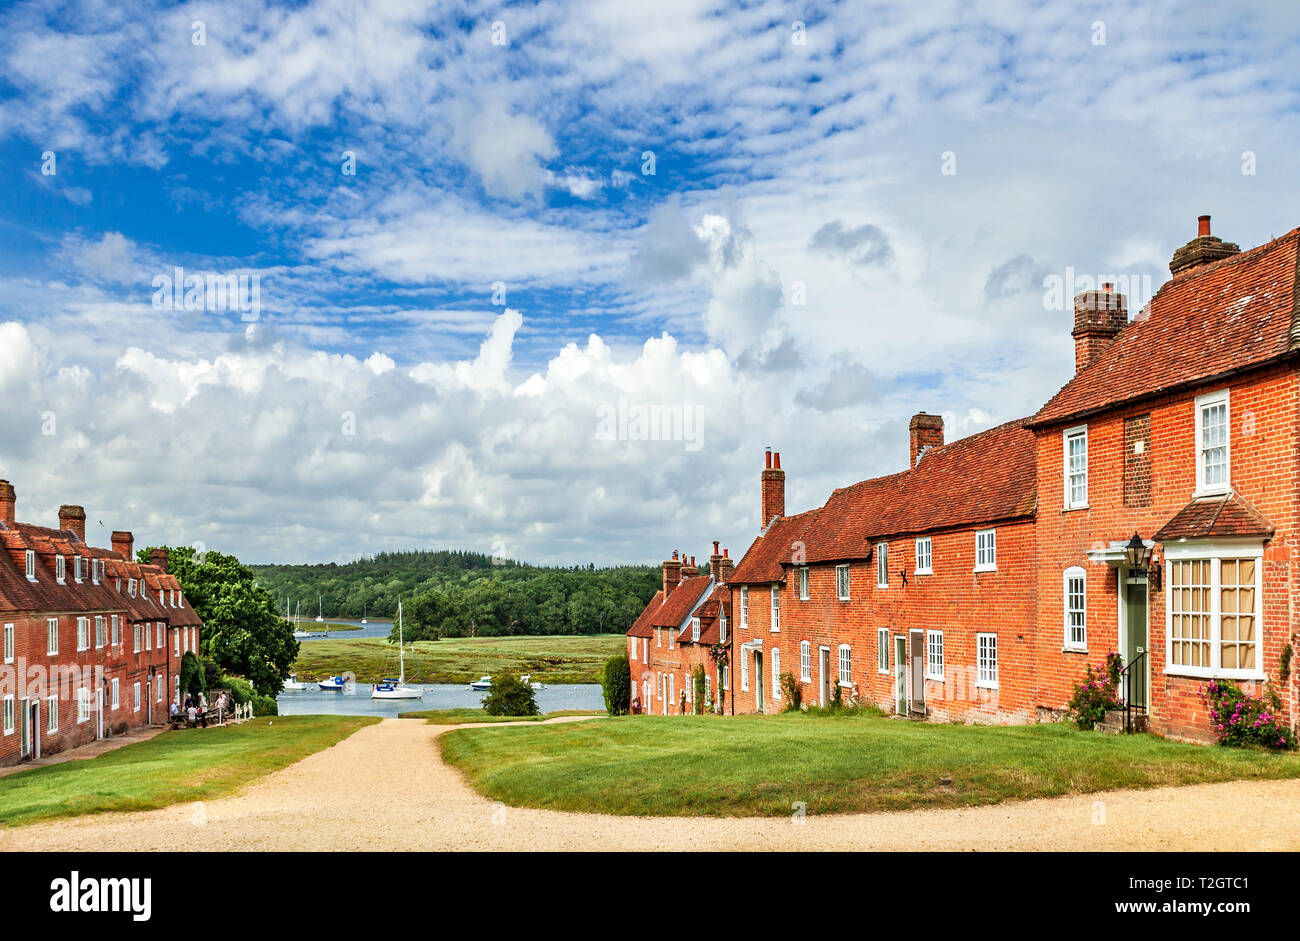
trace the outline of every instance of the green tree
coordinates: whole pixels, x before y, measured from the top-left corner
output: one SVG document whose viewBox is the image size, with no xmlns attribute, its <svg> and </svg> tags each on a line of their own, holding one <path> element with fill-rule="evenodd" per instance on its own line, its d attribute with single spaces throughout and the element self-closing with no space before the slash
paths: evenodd
<svg viewBox="0 0 1300 941">
<path fill-rule="evenodd" d="M 196 696 L 205 690 L 205 672 L 203 664 L 193 651 L 188 651 L 182 656 L 180 672 L 180 692 Z"/>
<path fill-rule="evenodd" d="M 204 622 L 200 635 L 200 652 L 225 672 L 246 677 L 261 696 L 273 696 L 279 693 L 298 653 L 299 643 L 293 638 L 291 626 L 279 615 L 273 594 L 255 584 L 252 572 L 235 557 L 212 551 L 200 555 L 191 547 L 163 547 L 167 552 L 168 571 L 177 577 L 186 598 Z M 140 550 L 141 561 L 148 561 L 152 547 Z"/>
<path fill-rule="evenodd" d="M 501 674 L 493 677 L 489 691 L 483 701 L 483 708 L 488 715 L 499 716 L 531 716 L 540 714 L 533 690 L 529 684 L 513 674 Z"/>
<path fill-rule="evenodd" d="M 612 716 L 627 714 L 630 708 L 631 692 L 631 674 L 629 661 L 625 653 L 609 658 L 604 665 L 601 678 L 602 691 L 607 712 Z"/>
</svg>

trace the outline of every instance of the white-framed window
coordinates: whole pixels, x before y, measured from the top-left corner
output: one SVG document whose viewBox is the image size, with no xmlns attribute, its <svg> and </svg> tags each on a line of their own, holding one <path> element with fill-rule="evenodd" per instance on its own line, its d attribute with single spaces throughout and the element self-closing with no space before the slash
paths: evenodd
<svg viewBox="0 0 1300 941">
<path fill-rule="evenodd" d="M 677 629 L 675 628 L 667 630 L 668 644 L 669 651 L 675 649 L 675 638 L 677 634 Z"/>
<path fill-rule="evenodd" d="M 740 589 L 740 627 L 747 630 L 749 625 L 748 618 L 748 587 L 743 585 Z"/>
<path fill-rule="evenodd" d="M 95 645 L 96 649 L 100 649 L 105 646 L 106 638 L 106 621 L 104 616 L 98 615 L 95 618 Z"/>
<path fill-rule="evenodd" d="M 111 708 L 115 710 L 119 708 L 120 704 L 120 686 L 118 678 L 113 678 L 110 683 L 111 699 Z"/>
<path fill-rule="evenodd" d="M 800 643 L 800 677 L 802 682 L 811 682 L 811 647 L 810 642 L 805 640 Z"/>
<path fill-rule="evenodd" d="M 181 632 L 178 628 L 173 634 L 173 655 L 177 657 L 181 656 L 180 645 L 180 636 Z M 641 642 L 647 656 L 644 658 L 648 660 L 648 639 L 642 638 Z M 634 647 L 635 650 L 635 642 Z"/>
<path fill-rule="evenodd" d="M 3 658 L 5 663 L 13 663 L 15 658 L 15 625 L 12 623 L 5 623 L 3 629 Z"/>
<path fill-rule="evenodd" d="M 130 597 L 136 597 L 136 588 L 137 584 L 135 578 L 130 578 L 128 581 L 128 593 Z"/>
<path fill-rule="evenodd" d="M 656 648 L 662 648 L 662 628 L 655 628 L 655 632 Z M 187 641 L 185 649 L 188 650 L 188 643 Z"/>
<path fill-rule="evenodd" d="M 780 672 L 780 653 L 779 649 L 773 648 L 771 657 L 772 669 L 772 680 L 771 685 L 773 701 L 778 702 L 782 699 Z"/>
<path fill-rule="evenodd" d="M 133 708 L 137 713 L 141 708 L 141 685 L 138 681 L 133 684 Z"/>
<path fill-rule="evenodd" d="M 940 681 L 944 679 L 944 655 L 943 632 L 935 630 L 928 630 L 926 635 L 927 643 L 926 678 Z"/>
<path fill-rule="evenodd" d="M 133 626 L 134 629 L 133 634 L 134 645 L 133 643 L 133 652 L 138 653 L 142 650 L 142 625 L 136 622 Z"/>
<path fill-rule="evenodd" d="M 148 623 L 143 624 L 144 646 L 146 651 L 153 649 L 152 648 L 152 625 Z"/>
<path fill-rule="evenodd" d="M 676 699 L 675 690 L 675 674 L 671 672 L 668 676 L 668 698 L 670 704 L 674 704 Z"/>
<path fill-rule="evenodd" d="M 932 574 L 932 542 L 931 537 L 921 537 L 916 539 L 915 546 L 916 565 L 915 574 L 919 575 L 926 574 Z"/>
<path fill-rule="evenodd" d="M 1063 578 L 1064 625 L 1064 649 L 1086 651 L 1087 647 L 1086 612 L 1086 584 L 1085 569 L 1076 566 L 1066 569 Z"/>
<path fill-rule="evenodd" d="M 1066 509 L 1086 508 L 1088 504 L 1088 474 L 1087 427 L 1084 425 L 1066 429 L 1063 433 L 1064 489 L 1064 505 Z"/>
<path fill-rule="evenodd" d="M 996 571 L 996 529 L 986 529 L 976 531 L 976 562 L 975 571 Z"/>
<path fill-rule="evenodd" d="M 36 554 L 34 550 L 28 549 L 25 553 L 25 562 L 26 576 L 29 581 L 36 582 Z"/>
<path fill-rule="evenodd" d="M 888 544 L 884 542 L 876 543 L 875 549 L 876 553 L 877 583 L 878 588 L 888 588 Z"/>
<path fill-rule="evenodd" d="M 741 673 L 740 682 L 742 691 L 749 691 L 749 662 L 751 654 L 748 650 L 743 650 L 740 658 L 741 666 Z"/>
<path fill-rule="evenodd" d="M 770 631 L 775 632 L 780 631 L 780 598 L 778 586 L 774 585 L 770 588 L 771 604 Z"/>
<path fill-rule="evenodd" d="M 632 638 L 629 651 L 629 658 L 632 662 L 636 662 L 638 659 L 638 646 L 640 642 L 638 638 Z"/>
<path fill-rule="evenodd" d="M 15 699 L 13 695 L 6 695 L 3 701 L 3 716 L 4 734 L 7 735 L 13 734 L 15 730 Z"/>
<path fill-rule="evenodd" d="M 719 643 L 727 643 L 727 619 L 725 607 L 720 604 L 719 609 Z"/>
<path fill-rule="evenodd" d="M 121 641 L 120 622 L 119 615 L 115 614 L 111 616 L 111 644 L 115 647 L 120 645 Z"/>
<path fill-rule="evenodd" d="M 156 694 L 155 701 L 161 703 L 163 700 L 163 686 L 161 682 L 155 681 Z"/>
<path fill-rule="evenodd" d="M 102 560 L 96 559 L 91 559 L 91 565 L 92 583 L 96 585 L 101 583 L 103 575 L 103 564 Z"/>
<path fill-rule="evenodd" d="M 806 567 L 799 567 L 797 571 L 798 597 L 800 601 L 805 601 L 809 599 L 809 569 Z"/>
<path fill-rule="evenodd" d="M 890 653 L 889 651 L 890 635 L 889 630 L 885 628 L 879 628 L 877 633 L 878 639 L 878 673 L 883 674 L 889 674 Z"/>
<path fill-rule="evenodd" d="M 840 686 L 846 687 L 851 685 L 851 649 L 849 645 L 845 644 L 841 644 L 838 649 L 838 682 Z"/>
<path fill-rule="evenodd" d="M 89 719 L 90 711 L 90 691 L 83 687 L 78 689 L 77 702 L 77 719 L 78 723 L 83 723 Z"/>
<path fill-rule="evenodd" d="M 723 666 L 720 672 L 721 688 L 726 691 L 730 691 L 730 679 L 729 664 Z"/>
<path fill-rule="evenodd" d="M 1230 423 L 1229 394 L 1227 389 L 1197 397 L 1195 402 L 1196 466 L 1196 493 L 1201 494 L 1223 493 L 1230 487 Z"/>
<path fill-rule="evenodd" d="M 83 580 L 83 557 L 79 555 L 74 557 L 74 578 L 76 583 L 80 584 Z"/>
<path fill-rule="evenodd" d="M 700 635 L 700 617 L 691 617 L 691 633 L 693 642 L 698 643 Z"/>
<path fill-rule="evenodd" d="M 846 601 L 850 599 L 850 566 L 847 564 L 836 565 L 835 573 L 836 575 L 836 581 L 837 599 L 841 601 Z"/>
<path fill-rule="evenodd" d="M 76 620 L 77 630 L 77 651 L 83 651 L 89 649 L 89 631 L 90 623 L 88 617 L 80 616 Z"/>
<path fill-rule="evenodd" d="M 55 568 L 56 582 L 61 585 L 66 583 L 66 557 L 60 555 L 55 556 Z"/>
<path fill-rule="evenodd" d="M 47 654 L 57 654 L 59 651 L 59 623 L 57 617 L 51 617 L 47 619 Z"/>
<path fill-rule="evenodd" d="M 1213 552 L 1178 547 L 1166 549 L 1167 674 L 1244 679 L 1264 679 L 1260 642 L 1262 635 L 1261 547 L 1226 548 Z"/>
<path fill-rule="evenodd" d="M 59 724 L 59 701 L 57 696 L 51 696 L 46 699 L 47 732 L 57 732 Z"/>
<path fill-rule="evenodd" d="M 992 633 L 978 633 L 976 637 L 977 643 L 977 686 L 984 688 L 998 688 L 997 635 Z"/>
</svg>

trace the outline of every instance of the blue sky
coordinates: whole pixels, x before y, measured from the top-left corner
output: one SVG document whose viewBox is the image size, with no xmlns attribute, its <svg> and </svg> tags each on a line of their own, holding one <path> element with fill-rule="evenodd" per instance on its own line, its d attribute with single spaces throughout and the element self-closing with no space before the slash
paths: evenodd
<svg viewBox="0 0 1300 941">
<path fill-rule="evenodd" d="M 1054 273 L 1123 274 L 1157 289 L 1200 212 L 1213 213 L 1215 233 L 1250 247 L 1299 224 L 1298 19 L 1288 4 L 1259 4 L 1230 18 L 1218 4 L 935 3 L 931 4 L 627 3 L 610 0 L 530 4 L 228 2 L 10 4 L 0 18 L 0 388 L 0 473 L 16 484 L 23 518 L 48 522 L 65 501 L 145 541 L 202 542 L 258 561 L 343 559 L 378 549 L 452 545 L 543 561 L 655 561 L 676 547 L 700 555 L 714 538 L 742 552 L 758 525 L 758 473 L 765 445 L 783 450 L 791 512 L 822 502 L 831 488 L 902 466 L 908 417 L 918 410 L 944 413 L 951 439 L 1030 412 L 1069 377 L 1069 313 L 1044 306 L 1043 277 Z M 255 323 L 230 310 L 171 311 L 153 305 L 154 279 L 176 269 L 257 276 L 262 304 Z M 682 408 L 699 417 L 697 441 L 605 440 L 598 416 L 620 404 Z"/>
</svg>

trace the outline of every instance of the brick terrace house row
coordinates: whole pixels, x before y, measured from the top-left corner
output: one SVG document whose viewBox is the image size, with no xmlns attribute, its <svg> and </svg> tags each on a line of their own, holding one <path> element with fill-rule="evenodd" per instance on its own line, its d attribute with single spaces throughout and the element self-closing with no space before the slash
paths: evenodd
<svg viewBox="0 0 1300 941">
<path fill-rule="evenodd" d="M 1297 277 L 1299 229 L 1246 253 L 1210 235 L 1208 217 L 1201 217 L 1198 236 L 1174 253 L 1170 280 L 1131 322 L 1124 295 L 1107 286 L 1075 297 L 1076 374 L 1036 415 L 945 444 L 942 419 L 922 413 L 912 417 L 907 469 L 836 490 L 822 507 L 786 517 L 780 454 L 769 454 L 761 476 L 761 533 L 726 580 L 734 629 L 726 639 L 735 668 L 734 711 L 765 712 L 782 708 L 781 672 L 793 673 L 806 703 L 829 703 L 837 685 L 844 700 L 869 700 L 894 713 L 949 721 L 1024 722 L 1059 716 L 1088 664 L 1099 669 L 1111 650 L 1121 655 L 1132 702 L 1147 711 L 1154 732 L 1203 741 L 1212 736 L 1201 688 L 1211 676 L 1277 689 L 1293 728 L 1297 719 L 1294 671 L 1285 672 L 1295 634 L 1293 550 L 1300 472 L 1300 282 Z M 684 652 L 649 642 L 670 592 L 670 565 L 665 562 L 665 586 L 631 631 L 641 638 L 642 701 L 663 694 L 657 678 L 686 668 Z M 670 612 L 686 618 L 708 593 L 692 585 L 698 595 Z"/>
<path fill-rule="evenodd" d="M 85 513 L 81 507 L 63 506 L 55 529 L 15 521 L 16 493 L 8 481 L 0 481 L 0 626 L 3 630 L 0 696 L 4 724 L 0 728 L 0 766 L 40 757 L 165 719 L 169 701 L 178 694 L 181 655 L 197 647 L 201 621 L 183 596 L 178 579 L 167 573 L 165 553 L 157 551 L 151 565 L 140 565 L 134 558 L 131 532 L 113 532 L 111 550 L 89 546 L 85 540 Z"/>
</svg>

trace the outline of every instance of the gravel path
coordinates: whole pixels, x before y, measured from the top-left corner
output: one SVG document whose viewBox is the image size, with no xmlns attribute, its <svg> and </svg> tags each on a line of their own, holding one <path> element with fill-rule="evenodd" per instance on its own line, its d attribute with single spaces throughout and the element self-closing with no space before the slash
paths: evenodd
<svg viewBox="0 0 1300 941">
<path fill-rule="evenodd" d="M 187 850 L 735 850 L 1300 850 L 1300 833 L 1276 823 L 1300 815 L 1300 781 L 1242 782 L 1025 801 L 972 809 L 810 817 L 798 825 L 789 819 L 633 818 L 507 808 L 475 794 L 458 772 L 439 761 L 435 739 L 447 729 L 415 720 L 388 719 L 264 778 L 233 797 L 145 812 L 100 815 L 0 831 L 0 850 L 152 850 L 161 846 Z"/>
</svg>

